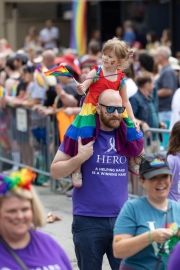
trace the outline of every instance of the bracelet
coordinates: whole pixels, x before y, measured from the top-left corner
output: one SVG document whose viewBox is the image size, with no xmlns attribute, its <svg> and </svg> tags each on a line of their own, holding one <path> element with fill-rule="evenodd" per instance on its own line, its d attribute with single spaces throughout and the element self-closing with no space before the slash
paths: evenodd
<svg viewBox="0 0 180 270">
<path fill-rule="evenodd" d="M 153 241 L 152 240 L 151 235 L 151 231 L 148 232 L 148 238 L 151 245 Z"/>
</svg>

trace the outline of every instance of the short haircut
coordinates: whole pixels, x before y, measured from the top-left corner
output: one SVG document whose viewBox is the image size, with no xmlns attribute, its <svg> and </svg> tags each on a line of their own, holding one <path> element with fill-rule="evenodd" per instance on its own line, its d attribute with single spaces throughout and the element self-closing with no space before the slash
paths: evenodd
<svg viewBox="0 0 180 270">
<path fill-rule="evenodd" d="M 153 72 L 154 66 L 154 60 L 152 56 L 147 53 L 140 53 L 138 57 L 138 61 L 140 62 L 140 66 L 144 68 L 145 70 L 149 72 Z"/>
<path fill-rule="evenodd" d="M 14 58 L 13 57 L 9 57 L 7 60 L 6 65 L 6 67 L 8 67 L 13 71 L 17 70 L 16 69 L 16 68 L 14 64 Z"/>
<path fill-rule="evenodd" d="M 25 73 L 32 73 L 33 75 L 34 71 L 34 67 L 33 66 L 23 65 L 22 67 L 22 71 Z"/>
<path fill-rule="evenodd" d="M 159 55 L 163 55 L 166 59 L 170 59 L 169 58 L 171 55 L 172 54 L 170 48 L 166 46 L 159 46 L 157 49 L 157 50 L 156 54 Z"/>
<path fill-rule="evenodd" d="M 91 51 L 93 55 L 97 55 L 98 51 L 99 53 L 101 49 L 100 46 L 99 42 L 95 41 L 90 41 L 92 42 L 89 42 L 88 46 L 88 50 L 90 50 Z"/>
<path fill-rule="evenodd" d="M 152 74 L 148 72 L 144 72 L 140 73 L 136 78 L 135 81 L 137 85 L 139 88 L 144 86 L 147 82 L 151 83 L 153 81 L 152 76 Z"/>
</svg>

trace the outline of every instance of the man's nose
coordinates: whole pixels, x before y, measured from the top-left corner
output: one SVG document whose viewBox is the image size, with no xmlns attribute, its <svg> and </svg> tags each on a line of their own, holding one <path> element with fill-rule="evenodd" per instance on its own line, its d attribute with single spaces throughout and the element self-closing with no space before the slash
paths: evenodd
<svg viewBox="0 0 180 270">
<path fill-rule="evenodd" d="M 116 108 L 115 111 L 114 110 L 113 115 L 118 116 L 119 114 Z"/>
</svg>

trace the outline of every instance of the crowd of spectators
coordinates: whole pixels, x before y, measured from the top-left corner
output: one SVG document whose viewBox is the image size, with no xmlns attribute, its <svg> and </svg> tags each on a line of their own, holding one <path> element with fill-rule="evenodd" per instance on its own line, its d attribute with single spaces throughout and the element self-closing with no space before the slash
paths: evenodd
<svg viewBox="0 0 180 270">
<path fill-rule="evenodd" d="M 53 155 L 62 141 L 67 128 L 73 121 L 76 116 L 80 111 L 84 96 L 77 95 L 77 82 L 83 82 L 94 65 L 101 65 L 101 52 L 103 43 L 99 29 L 94 30 L 87 46 L 87 53 L 80 57 L 75 49 L 69 48 L 61 50 L 59 29 L 53 25 L 52 20 L 47 20 L 44 28 L 38 33 L 36 27 L 32 26 L 24 40 L 24 46 L 15 53 L 6 39 L 0 39 L 0 148 L 11 154 L 14 164 L 11 170 L 18 170 L 17 164 L 21 162 L 29 166 L 35 166 L 39 163 L 37 169 L 47 170 L 39 164 L 45 165 L 48 159 L 47 151 Z M 179 128 L 180 112 L 179 98 L 180 94 L 180 52 L 176 52 L 176 57 L 172 57 L 170 30 L 165 28 L 160 39 L 154 31 L 148 31 L 146 37 L 147 41 L 145 45 L 139 40 L 131 21 L 125 21 L 123 27 L 118 26 L 115 31 L 117 37 L 129 43 L 129 46 L 133 48 L 134 54 L 129 58 L 128 65 L 124 67 L 123 72 L 125 73 L 128 96 L 135 116 L 139 122 L 141 129 L 145 134 L 146 146 L 146 153 L 156 153 L 160 148 L 167 151 L 168 137 L 163 135 L 156 136 L 148 130 L 152 128 L 173 129 L 175 136 L 171 135 L 170 143 L 171 149 L 176 140 L 175 128 Z M 144 232 L 145 245 L 138 249 L 138 235 L 132 237 L 133 232 L 126 230 L 122 231 L 118 227 L 119 222 L 126 222 L 124 215 L 129 205 L 133 208 L 136 203 L 141 206 L 151 207 L 145 198 L 140 198 L 133 203 L 127 203 L 119 218 L 114 234 L 121 238 L 114 239 L 115 257 L 120 258 L 131 257 L 138 252 L 144 251 L 149 244 L 148 237 L 152 237 L 151 242 L 158 241 L 160 231 L 153 233 Z M 156 200 L 152 195 L 163 187 L 154 188 L 155 183 L 145 170 L 141 174 L 141 184 L 154 204 Z M 30 111 L 27 130 L 19 130 L 17 120 L 16 107 Z M 73 77 L 63 76 L 45 76 L 45 72 L 59 65 L 63 64 Z M 54 139 L 48 143 L 45 135 L 47 131 L 43 121 L 49 116 L 51 126 L 53 124 L 55 140 Z M 167 204 L 167 197 L 171 183 L 170 170 L 167 177 L 168 185 L 163 201 Z M 48 177 L 40 178 L 40 174 L 35 183 L 46 185 Z M 167 210 L 156 205 L 153 212 Z M 40 152 L 38 146 L 39 140 L 44 146 Z M 124 260 L 124 265 L 121 269 L 127 269 L 128 261 Z M 73 189 L 69 189 L 66 194 L 70 197 Z M 155 180 L 159 182 L 160 176 L 154 174 Z M 129 251 L 124 254 L 124 246 L 124 242 Z M 133 223 L 138 227 L 139 218 Z M 176 150 L 179 154 L 179 140 Z M 94 191 L 91 184 L 92 193 L 95 198 Z M 169 150 L 168 155 L 175 155 Z M 143 219 L 139 226 L 144 226 Z M 88 189 L 86 199 L 90 196 Z M 150 212 L 146 212 L 148 220 Z M 149 164 L 150 160 L 143 160 Z M 91 202 L 86 204 L 91 207 Z M 86 150 L 82 154 L 87 155 Z M 172 168 L 173 160 L 170 161 Z M 110 202 L 106 200 L 107 206 Z M 89 178 L 88 171 L 85 170 Z M 124 228 L 128 228 L 126 223 Z M 77 217 L 82 215 L 78 213 Z"/>
<path fill-rule="evenodd" d="M 75 50 L 70 48 L 60 50 L 60 33 L 58 28 L 54 26 L 51 20 L 47 20 L 43 29 L 38 33 L 36 27 L 32 26 L 24 40 L 24 47 L 14 53 L 11 48 L 6 39 L 0 39 L 0 84 L 1 88 L 5 89 L 5 96 L 1 97 L 1 110 L 7 104 L 13 108 L 18 106 L 33 109 L 37 112 L 31 113 L 31 122 L 30 129 L 31 131 L 38 126 L 34 124 L 38 113 L 43 116 L 52 115 L 56 115 L 56 128 L 57 146 L 62 140 L 66 129 L 80 111 L 81 97 L 77 94 L 76 83 L 71 77 L 60 77 L 56 78 L 51 76 L 45 77 L 44 72 L 53 68 L 60 64 L 64 64 L 69 71 L 78 82 L 83 82 L 91 69 L 95 65 L 101 65 L 101 51 L 103 44 L 100 31 L 96 29 L 93 31 L 87 47 L 87 53 L 80 57 Z M 179 120 L 179 112 L 180 110 L 177 97 L 179 92 L 180 78 L 180 68 L 178 54 L 176 58 L 171 56 L 171 44 L 170 29 L 165 29 L 162 34 L 162 38 L 158 39 L 155 31 L 148 31 L 146 37 L 147 41 L 144 47 L 138 38 L 131 21 L 125 21 L 123 27 L 117 26 L 115 32 L 119 39 L 125 40 L 133 48 L 134 52 L 133 56 L 129 58 L 129 65 L 123 69 L 126 76 L 127 92 L 135 115 L 139 121 L 143 132 L 150 128 L 168 128 L 173 126 L 175 122 Z M 11 149 L 13 160 L 19 162 L 25 159 L 27 165 L 32 165 L 32 158 L 23 157 L 24 143 L 19 149 L 17 136 L 17 132 L 13 132 L 15 136 L 12 137 Z M 148 133 L 147 145 L 151 145 L 151 142 L 156 144 L 155 149 L 160 142 Z M 166 143 L 162 146 L 166 150 Z M 15 125 L 12 130 L 17 130 Z"/>
</svg>

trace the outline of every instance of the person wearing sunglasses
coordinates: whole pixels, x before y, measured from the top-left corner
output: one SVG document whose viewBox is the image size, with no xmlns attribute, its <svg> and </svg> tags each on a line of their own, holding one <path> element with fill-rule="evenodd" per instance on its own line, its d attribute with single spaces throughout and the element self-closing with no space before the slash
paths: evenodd
<svg viewBox="0 0 180 270">
<path fill-rule="evenodd" d="M 128 159 L 125 155 L 118 153 L 117 148 L 122 146 L 126 147 L 126 139 L 124 136 L 126 128 L 122 115 L 125 109 L 118 91 L 112 91 L 112 88 L 104 91 L 100 94 L 96 108 L 96 139 L 83 145 L 81 137 L 78 140 L 78 152 L 76 156 L 72 157 L 66 154 L 64 150 L 67 146 L 64 142 L 60 145 L 51 167 L 51 174 L 54 179 L 63 178 L 69 176 L 77 167 L 82 166 L 83 184 L 81 188 L 74 188 L 72 196 L 73 208 L 73 221 L 72 228 L 73 238 L 79 270 L 98 270 L 102 269 L 103 254 L 107 255 L 111 269 L 119 270 L 120 260 L 114 258 L 112 251 L 113 229 L 116 219 L 123 205 L 128 200 Z M 121 145 L 116 145 L 115 138 L 121 134 Z"/>
<path fill-rule="evenodd" d="M 126 108 L 122 116 L 126 126 L 123 131 L 124 137 L 122 141 L 122 131 L 120 130 L 115 139 L 117 146 L 121 141 L 121 146 L 117 147 L 117 151 L 122 155 L 125 155 L 129 157 L 134 157 L 129 160 L 129 171 L 139 176 L 139 163 L 143 154 L 144 141 L 142 132 L 140 131 L 138 122 L 134 116 L 127 94 L 125 79 L 125 75 L 122 71 L 124 68 L 125 64 L 129 59 L 133 52 L 124 41 L 121 41 L 115 38 L 109 40 L 104 44 L 102 52 L 102 65 L 94 66 L 87 76 L 83 83 L 77 85 L 77 92 L 81 95 L 86 95 L 80 112 L 76 117 L 72 124 L 68 128 L 64 137 L 64 142 L 66 146 L 64 150 L 66 154 L 73 157 L 77 155 L 78 143 L 79 135 L 82 139 L 83 145 L 90 141 L 94 140 L 97 134 L 98 130 L 96 127 L 96 105 L 98 102 L 99 95 L 106 89 L 110 89 L 114 91 L 118 91 L 120 96 L 122 99 L 122 103 Z M 72 185 L 77 188 L 81 187 L 83 183 L 81 168 L 77 168 L 72 174 Z"/>
<path fill-rule="evenodd" d="M 123 258 L 121 263 L 120 270 L 164 270 L 167 263 L 168 257 L 164 243 L 172 236 L 178 233 L 180 222 L 180 204 L 173 200 L 168 200 L 168 196 L 172 181 L 172 173 L 168 165 L 165 153 L 158 153 L 144 156 L 140 165 L 140 182 L 146 193 L 146 196 L 127 201 L 124 205 L 115 223 L 114 232 L 113 250 L 115 258 Z M 173 270 L 179 268 L 172 268 Z"/>
</svg>

